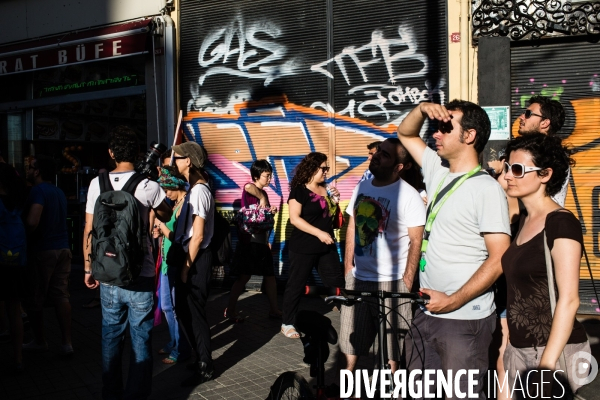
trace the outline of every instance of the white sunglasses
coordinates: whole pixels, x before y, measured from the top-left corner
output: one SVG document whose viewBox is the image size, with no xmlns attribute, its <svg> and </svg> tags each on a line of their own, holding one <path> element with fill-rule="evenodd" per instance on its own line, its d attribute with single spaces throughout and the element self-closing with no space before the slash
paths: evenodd
<svg viewBox="0 0 600 400">
<path fill-rule="evenodd" d="M 538 171 L 542 170 L 544 168 L 534 167 L 528 167 L 521 163 L 513 163 L 512 165 L 505 162 L 504 165 L 504 173 L 508 173 L 508 171 L 511 171 L 512 175 L 516 178 L 520 178 L 524 177 L 525 174 L 529 172 Z"/>
</svg>

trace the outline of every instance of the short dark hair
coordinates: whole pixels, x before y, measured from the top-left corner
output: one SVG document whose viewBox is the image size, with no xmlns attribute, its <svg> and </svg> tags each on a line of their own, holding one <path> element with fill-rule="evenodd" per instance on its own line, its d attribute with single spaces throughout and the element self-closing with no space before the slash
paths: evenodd
<svg viewBox="0 0 600 400">
<path fill-rule="evenodd" d="M 273 173 L 272 172 L 272 167 L 270 163 L 266 160 L 265 159 L 261 159 L 253 162 L 252 166 L 251 164 L 250 172 L 252 180 L 255 181 L 259 179 L 263 172 Z"/>
<path fill-rule="evenodd" d="M 35 161 L 34 166 L 40 173 L 40 175 L 43 181 L 54 181 L 56 176 L 56 163 L 54 159 L 48 156 L 41 155 L 34 156 Z"/>
<path fill-rule="evenodd" d="M 110 133 L 108 148 L 112 151 L 117 163 L 124 162 L 128 162 L 135 163 L 139 153 L 139 144 L 137 136 L 135 132 L 131 127 L 124 125 L 120 125 L 113 128 Z"/>
<path fill-rule="evenodd" d="M 545 176 L 547 173 L 544 169 L 551 168 L 553 171 L 551 178 L 546 185 L 545 192 L 547 196 L 552 196 L 558 193 L 561 189 L 567 177 L 569 167 L 574 166 L 575 162 L 570 156 L 570 150 L 562 145 L 561 139 L 556 136 L 551 136 L 540 133 L 523 135 L 511 140 L 508 144 L 506 150 L 506 156 L 508 160 L 511 153 L 518 150 L 522 150 L 529 153 L 535 166 L 543 169 L 537 172 L 538 176 Z"/>
<path fill-rule="evenodd" d="M 529 100 L 529 104 L 539 104 L 541 112 L 542 118 L 550 120 L 550 125 L 548 129 L 548 134 L 552 135 L 557 133 L 563 127 L 565 120 L 565 114 L 564 109 L 560 102 L 549 97 L 537 95 L 531 97 Z"/>
<path fill-rule="evenodd" d="M 378 148 L 382 141 L 376 141 L 367 145 L 367 149 L 370 150 L 375 149 L 373 148 Z"/>
<path fill-rule="evenodd" d="M 446 105 L 446 109 L 454 111 L 457 110 L 463 113 L 460 123 L 462 130 L 474 129 L 476 132 L 476 136 L 474 144 L 474 148 L 478 154 L 482 153 L 489 139 L 491 131 L 491 124 L 487 113 L 477 104 L 467 101 L 455 99 L 450 102 Z"/>
<path fill-rule="evenodd" d="M 385 140 L 395 145 L 397 149 L 396 156 L 396 164 L 403 164 L 403 170 L 401 175 L 403 179 L 417 190 L 425 189 L 425 187 L 422 174 L 420 168 L 398 138 L 389 138 Z"/>
<path fill-rule="evenodd" d="M 396 146 L 397 150 L 395 156 L 396 154 L 396 161 L 395 159 L 396 164 L 406 164 L 409 162 L 413 162 L 412 158 L 406 149 L 398 138 L 389 138 L 385 140 L 385 141 L 389 142 Z"/>
</svg>

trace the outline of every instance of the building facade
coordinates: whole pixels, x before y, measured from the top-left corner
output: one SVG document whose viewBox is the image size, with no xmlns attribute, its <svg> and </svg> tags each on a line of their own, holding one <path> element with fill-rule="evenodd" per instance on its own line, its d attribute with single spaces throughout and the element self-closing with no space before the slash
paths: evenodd
<svg viewBox="0 0 600 400">
<path fill-rule="evenodd" d="M 81 255 L 82 209 L 88 184 L 101 168 L 111 169 L 107 148 L 108 133 L 112 126 L 123 124 L 131 125 L 138 134 L 142 152 L 153 141 L 171 144 L 176 114 L 175 43 L 176 35 L 173 21 L 169 15 L 172 7 L 163 0 L 121 2 L 115 1 L 82 0 L 76 3 L 58 0 L 3 1 L 0 19 L 3 29 L 0 46 L 0 149 L 5 160 L 23 172 L 27 156 L 43 154 L 55 158 L 59 167 L 56 183 L 65 193 L 69 202 L 69 222 L 72 251 L 76 258 Z"/>
<path fill-rule="evenodd" d="M 479 102 L 488 106 L 510 106 L 513 136 L 517 134 L 518 126 L 517 118 L 528 105 L 529 98 L 534 94 L 552 97 L 561 102 L 566 112 L 566 123 L 559 134 L 572 150 L 577 165 L 573 167 L 565 206 L 579 218 L 583 229 L 587 256 L 582 259 L 581 274 L 582 309 L 596 311 L 598 304 L 592 301 L 593 291 L 587 264 L 588 259 L 595 278 L 600 278 L 600 248 L 598 243 L 600 228 L 600 164 L 600 50 L 598 42 L 600 35 L 600 2 L 523 0 L 519 1 L 478 0 L 473 2 L 472 17 L 473 41 L 477 44 L 479 63 Z M 488 150 L 502 147 L 502 142 L 491 146 Z M 493 158 L 496 153 L 488 153 L 488 157 Z"/>
</svg>

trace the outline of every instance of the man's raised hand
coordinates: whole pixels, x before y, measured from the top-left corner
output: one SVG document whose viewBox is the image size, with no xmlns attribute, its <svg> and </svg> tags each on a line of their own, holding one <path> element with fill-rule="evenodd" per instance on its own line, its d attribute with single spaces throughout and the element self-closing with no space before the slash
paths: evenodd
<svg viewBox="0 0 600 400">
<path fill-rule="evenodd" d="M 452 117 L 448 110 L 442 105 L 434 103 L 424 102 L 419 104 L 419 108 L 422 114 L 430 119 L 434 119 L 439 121 L 448 122 L 452 119 Z"/>
</svg>

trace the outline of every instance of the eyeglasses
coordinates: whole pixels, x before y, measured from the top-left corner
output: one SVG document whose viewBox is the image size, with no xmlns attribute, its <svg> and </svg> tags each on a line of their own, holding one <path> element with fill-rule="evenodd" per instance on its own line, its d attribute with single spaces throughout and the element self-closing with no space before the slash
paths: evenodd
<svg viewBox="0 0 600 400">
<path fill-rule="evenodd" d="M 189 158 L 186 156 L 173 156 L 173 160 L 184 159 Z"/>
<path fill-rule="evenodd" d="M 530 167 L 526 166 L 521 163 L 513 163 L 512 165 L 505 162 L 504 165 L 504 174 L 508 173 L 509 170 L 515 178 L 523 178 L 526 173 L 535 171 L 539 171 L 543 169 L 538 167 Z"/>
<path fill-rule="evenodd" d="M 542 115 L 534 113 L 530 110 L 526 109 L 523 113 L 525 117 L 525 119 L 528 119 L 532 116 L 537 116 L 543 119 L 545 119 Z"/>
<path fill-rule="evenodd" d="M 322 171 L 324 174 L 328 172 L 330 169 L 330 167 L 326 166 L 324 167 L 319 167 Z"/>
</svg>

